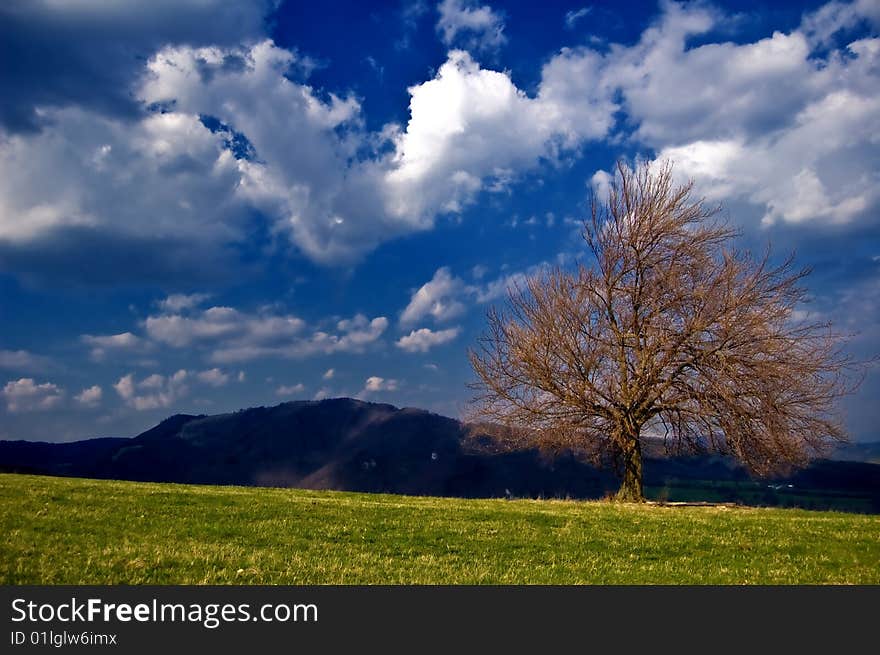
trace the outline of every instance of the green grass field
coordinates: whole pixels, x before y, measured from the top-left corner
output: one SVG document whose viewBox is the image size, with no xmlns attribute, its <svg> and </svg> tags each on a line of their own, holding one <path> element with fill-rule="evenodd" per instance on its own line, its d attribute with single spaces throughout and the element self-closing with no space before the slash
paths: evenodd
<svg viewBox="0 0 880 655">
<path fill-rule="evenodd" d="M 468 500 L 257 488 L 193 486 L 71 479 L 3 474 L 0 478 L 0 578 L 1 584 L 472 584 L 677 584 L 880 583 L 880 516 L 779 509 L 616 505 L 604 502 Z"/>
</svg>

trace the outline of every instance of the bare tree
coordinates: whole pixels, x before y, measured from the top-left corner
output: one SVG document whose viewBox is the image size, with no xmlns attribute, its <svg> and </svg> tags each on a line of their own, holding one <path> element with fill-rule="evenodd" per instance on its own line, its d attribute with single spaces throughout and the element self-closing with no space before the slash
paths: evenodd
<svg viewBox="0 0 880 655">
<path fill-rule="evenodd" d="M 622 481 L 617 499 L 643 501 L 642 448 L 646 436 L 660 438 L 670 454 L 715 451 L 735 456 L 757 475 L 767 475 L 799 466 L 846 436 L 835 413 L 835 400 L 852 389 L 847 375 L 852 363 L 841 350 L 842 339 L 827 324 L 802 320 L 795 309 L 808 298 L 800 282 L 809 270 L 794 270 L 791 258 L 774 267 L 768 253 L 758 260 L 731 245 L 736 233 L 719 218 L 719 210 L 691 197 L 692 184 L 675 185 L 670 164 L 641 165 L 634 171 L 619 162 L 616 177 L 605 202 L 593 197 L 591 217 L 585 221 L 583 235 L 594 261 L 571 272 L 558 269 L 535 276 L 508 292 L 507 309 L 488 312 L 488 329 L 469 356 L 477 377 L 473 418 L 499 427 L 503 446 L 567 448 L 590 456 L 595 462 L 614 464 Z"/>
</svg>

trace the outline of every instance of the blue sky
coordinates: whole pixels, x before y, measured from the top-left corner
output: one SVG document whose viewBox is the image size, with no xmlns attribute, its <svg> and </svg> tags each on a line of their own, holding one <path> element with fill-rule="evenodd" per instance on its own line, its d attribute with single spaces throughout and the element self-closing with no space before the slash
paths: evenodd
<svg viewBox="0 0 880 655">
<path fill-rule="evenodd" d="M 569 265 L 584 256 L 578 228 L 592 190 L 601 193 L 615 162 L 671 158 L 681 179 L 690 179 L 742 229 L 741 246 L 761 251 L 769 241 L 779 257 L 796 250 L 798 263 L 814 269 L 807 281 L 814 300 L 799 311 L 853 333 L 850 350 L 861 359 L 880 352 L 880 5 L 876 1 L 783 3 L 721 2 L 336 2 L 306 3 L 230 0 L 127 2 L 11 0 L 0 11 L 0 438 L 62 440 L 137 434 L 173 412 L 214 413 L 287 400 L 346 395 L 459 415 L 469 397 L 467 352 L 484 325 L 485 310 L 517 279 L 553 264 Z M 880 376 L 875 367 L 844 407 L 852 437 L 878 439 Z"/>
</svg>

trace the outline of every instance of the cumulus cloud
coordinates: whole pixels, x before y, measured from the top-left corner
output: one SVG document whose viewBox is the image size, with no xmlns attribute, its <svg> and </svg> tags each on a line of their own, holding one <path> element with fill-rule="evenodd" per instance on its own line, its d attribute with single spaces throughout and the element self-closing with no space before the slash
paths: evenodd
<svg viewBox="0 0 880 655">
<path fill-rule="evenodd" d="M 44 370 L 49 364 L 48 358 L 30 352 L 25 350 L 8 350 L 0 349 L 0 369 L 14 370 L 19 371 L 37 371 Z"/>
<path fill-rule="evenodd" d="M 331 368 L 330 368 L 323 374 L 322 379 L 326 380 L 330 380 L 334 378 L 335 374 L 335 369 Z"/>
<path fill-rule="evenodd" d="M 410 118 L 405 128 L 390 124 L 378 133 L 364 133 L 359 102 L 351 96 L 320 100 L 309 86 L 293 82 L 283 73 L 297 62 L 296 55 L 267 41 L 243 50 L 168 48 L 149 62 L 150 75 L 141 92 L 146 101 L 174 106 L 173 116 L 211 116 L 246 137 L 256 153 L 256 158 L 233 158 L 227 148 L 221 152 L 223 163 L 234 166 L 235 196 L 228 205 L 239 201 L 262 210 L 273 222 L 274 231 L 286 235 L 313 260 L 328 263 L 347 262 L 381 242 L 403 234 L 431 228 L 437 214 L 462 211 L 482 189 L 500 189 L 523 170 L 609 132 L 616 106 L 596 75 L 599 56 L 578 58 L 575 82 L 562 76 L 573 72 L 548 63 L 536 96 L 530 97 L 514 85 L 508 74 L 481 68 L 466 51 L 452 50 L 434 78 L 410 88 Z"/>
<path fill-rule="evenodd" d="M 120 378 L 113 386 L 119 396 L 125 401 L 127 405 L 138 411 L 149 410 L 168 407 L 181 398 L 188 394 L 189 389 L 186 383 L 189 374 L 186 370 L 182 369 L 169 376 L 153 374 L 138 382 L 135 381 L 133 374 L 128 374 Z"/>
<path fill-rule="evenodd" d="M 350 258 L 359 239 L 367 249 L 405 226 L 383 216 L 378 189 L 378 170 L 369 162 L 362 164 L 357 161 L 358 149 L 369 149 L 370 139 L 360 129 L 360 105 L 354 97 L 330 94 L 324 102 L 310 86 L 293 82 L 286 74 L 300 62 L 294 53 L 265 40 L 248 48 L 233 49 L 176 47 L 163 50 L 148 63 L 149 77 L 141 92 L 147 103 L 173 104 L 175 112 L 194 116 L 209 115 L 247 139 L 257 157 L 236 159 L 236 199 L 261 210 L 272 219 L 274 230 L 289 236 L 303 252 L 317 261 L 330 262 Z"/>
<path fill-rule="evenodd" d="M 577 148 L 588 140 L 603 137 L 611 128 L 616 107 L 600 77 L 600 55 L 584 56 L 563 66 L 558 61 L 569 57 L 565 51 L 544 67 L 537 95 L 530 97 L 514 85 L 508 74 L 481 68 L 468 53 L 455 49 L 433 79 L 410 88 L 410 119 L 405 131 L 396 136 L 392 168 L 384 176 L 390 212 L 394 214 L 423 216 L 423 224 L 429 225 L 437 212 L 460 212 L 484 189 L 502 189 L 511 178 L 538 165 L 540 159 L 555 159 L 562 150 Z"/>
<path fill-rule="evenodd" d="M 880 26 L 880 6 L 873 0 L 856 0 L 852 2 L 840 2 L 835 0 L 824 5 L 805 16 L 801 26 L 801 31 L 807 36 L 811 43 L 821 47 L 831 44 L 834 36 L 842 31 L 849 30 L 857 27 L 861 24 L 866 24 L 877 30 Z"/>
<path fill-rule="evenodd" d="M 158 374 L 151 374 L 142 380 L 138 385 L 139 388 L 152 389 L 160 389 L 165 383 L 165 376 Z"/>
<path fill-rule="evenodd" d="M 7 382 L 0 393 L 6 401 L 7 410 L 12 413 L 19 413 L 53 409 L 62 402 L 64 391 L 55 384 L 49 382 L 38 384 L 31 378 L 23 378 Z"/>
<path fill-rule="evenodd" d="M 177 314 L 167 314 L 148 317 L 144 323 L 147 335 L 155 341 L 175 347 L 184 347 L 196 342 L 216 340 L 226 337 L 237 336 L 245 339 L 263 337 L 270 339 L 278 339 L 295 335 L 301 331 L 305 324 L 301 319 L 291 316 L 252 316 L 246 315 L 231 307 L 218 306 L 209 308 L 196 315 L 188 316 Z"/>
<path fill-rule="evenodd" d="M 198 306 L 211 297 L 211 294 L 203 293 L 195 293 L 191 294 L 172 294 L 157 303 L 161 309 L 166 312 L 180 312 Z"/>
<path fill-rule="evenodd" d="M 127 400 L 131 399 L 134 395 L 135 386 L 133 379 L 133 374 L 127 374 L 119 379 L 113 386 L 117 393 L 122 399 Z"/>
<path fill-rule="evenodd" d="M 285 385 L 279 386 L 276 390 L 276 395 L 281 396 L 291 396 L 298 395 L 305 391 L 305 385 L 301 383 L 298 383 L 294 385 Z"/>
<path fill-rule="evenodd" d="M 595 68 L 601 57 L 582 55 L 560 68 L 554 59 L 546 66 L 535 98 L 515 87 L 508 74 L 481 68 L 465 51 L 452 50 L 434 78 L 410 88 L 410 118 L 407 126 L 388 125 L 378 132 L 366 132 L 359 102 L 351 95 L 320 94 L 306 84 L 294 81 L 288 73 L 305 60 L 265 39 L 247 46 L 167 46 L 151 56 L 131 95 L 141 103 L 141 113 L 127 120 L 83 104 L 44 108 L 46 123 L 40 132 L 15 133 L 0 142 L 0 253 L 19 270 L 61 268 L 87 282 L 117 280 L 101 267 L 131 271 L 139 279 L 160 279 L 219 265 L 228 245 L 243 243 L 257 209 L 273 237 L 286 237 L 311 259 L 326 264 L 350 263 L 383 241 L 432 227 L 438 214 L 462 211 L 481 190 L 503 190 L 521 172 L 609 132 L 616 107 Z M 204 298 L 177 295 L 166 299 L 165 311 L 194 305 Z M 201 246 L 194 258 L 191 244 L 196 238 Z M 51 188 L 39 181 L 52 178 Z"/>
<path fill-rule="evenodd" d="M 444 44 L 448 46 L 458 45 L 471 50 L 498 50 L 507 40 L 503 32 L 504 28 L 504 18 L 488 5 L 481 5 L 475 0 L 442 0 L 437 7 L 439 16 L 436 28 Z"/>
<path fill-rule="evenodd" d="M 364 388 L 357 397 L 365 397 L 370 394 L 385 392 L 392 392 L 398 390 L 398 381 L 395 379 L 388 379 L 377 376 L 371 376 L 366 379 Z"/>
<path fill-rule="evenodd" d="M 401 313 L 400 324 L 406 327 L 429 317 L 439 323 L 458 317 L 466 311 L 469 305 L 488 303 L 504 297 L 508 291 L 524 286 L 528 278 L 538 274 L 547 269 L 549 263 L 544 261 L 521 270 L 506 272 L 494 278 L 484 279 L 488 270 L 483 267 L 477 267 L 478 276 L 474 283 L 469 284 L 452 273 L 449 267 L 440 267 L 432 278 L 412 294 L 410 301 Z M 397 341 L 397 345 L 405 350 L 420 351 L 424 344 L 428 347 L 451 340 L 456 337 L 458 328 L 436 331 L 424 328 L 413 332 Z"/>
<path fill-rule="evenodd" d="M 757 217 L 766 225 L 778 222 L 797 224 L 813 221 L 841 224 L 873 215 L 880 204 L 880 173 L 875 165 L 880 152 L 880 38 L 868 37 L 835 46 L 829 36 L 861 22 L 878 26 L 876 4 L 858 2 L 850 4 L 830 3 L 804 17 L 801 27 L 789 33 L 777 32 L 751 43 L 710 43 L 687 49 L 686 40 L 722 25 L 728 17 L 698 5 L 666 4 L 660 21 L 645 32 L 635 47 L 614 46 L 608 56 L 606 77 L 619 83 L 623 104 L 635 129 L 634 138 L 657 151 L 657 158 L 674 160 L 680 177 L 696 179 L 699 191 L 714 200 L 745 200 L 756 208 Z M 829 49 L 828 53 L 816 53 L 817 46 Z"/>
<path fill-rule="evenodd" d="M 260 38 L 203 40 L 216 24 L 230 30 L 229 16 L 239 16 L 249 35 L 264 11 L 205 1 L 181 5 L 182 31 L 155 41 L 148 55 L 127 58 L 125 84 L 117 85 L 137 110 L 124 116 L 84 97 L 93 90 L 40 103 L 41 129 L 13 131 L 0 141 L 0 261 L 17 271 L 60 270 L 88 281 L 115 279 L 100 267 L 126 271 L 141 280 L 218 267 L 229 245 L 246 243 L 256 215 L 276 245 L 286 239 L 314 262 L 346 265 L 384 241 L 432 227 L 440 214 L 461 212 L 480 196 L 508 188 L 523 173 L 580 151 L 587 143 L 617 134 L 650 151 L 712 161 L 711 152 L 736 151 L 729 161 L 710 164 L 721 170 L 716 188 L 733 185 L 738 196 L 763 206 L 767 221 L 804 222 L 805 205 L 815 205 L 812 216 L 838 222 L 856 220 L 876 206 L 878 39 L 870 37 L 837 45 L 857 25 L 877 26 L 876 3 L 860 0 L 850 4 L 833 2 L 805 16 L 800 28 L 747 43 L 690 42 L 727 26 L 731 18 L 705 4 L 662 3 L 660 16 L 633 45 L 616 44 L 601 52 L 586 47 L 564 48 L 548 59 L 532 95 L 517 87 L 508 73 L 481 67 L 465 50 L 452 49 L 434 77 L 409 88 L 409 121 L 368 132 L 358 98 L 319 91 L 289 72 L 309 69 L 305 58 Z M 488 6 L 460 0 L 445 0 L 440 6 L 440 35 L 451 44 L 478 37 L 491 44 L 503 39 L 503 20 Z M 167 28 L 167 2 L 136 14 L 149 26 Z M 738 177 L 761 156 L 775 175 Z M 74 4 L 82 16 L 99 11 L 92 3 Z M 15 97 L 29 82 L 18 80 L 7 86 Z M 163 306 L 166 313 L 195 308 L 193 304 Z M 116 10 L 134 26 L 130 4 Z M 33 3 L 36 14 L 63 10 Z M 839 109 L 839 117 L 831 132 L 821 131 Z M 783 211 L 793 197 L 803 206 Z"/>
<path fill-rule="evenodd" d="M 139 350 L 145 349 L 147 346 L 143 339 L 130 332 L 124 332 L 119 334 L 107 335 L 82 335 L 81 340 L 91 347 L 90 356 L 96 360 L 101 360 L 106 356 L 108 352 L 117 352 Z"/>
<path fill-rule="evenodd" d="M 437 213 L 461 211 L 482 188 L 491 188 L 563 148 L 574 148 L 609 131 L 615 106 L 593 79 L 592 58 L 578 58 L 578 83 L 564 83 L 551 61 L 534 99 L 517 89 L 506 73 L 483 69 L 464 51 L 452 51 L 435 78 L 411 88 L 410 119 L 405 129 L 391 125 L 377 135 L 363 132 L 359 103 L 352 96 L 319 98 L 309 86 L 292 81 L 285 73 L 299 61 L 296 55 L 265 40 L 247 48 L 167 47 L 151 58 L 138 96 L 149 105 L 170 108 L 161 113 L 149 113 L 132 125 L 76 107 L 53 110 L 52 127 L 40 134 L 15 135 L 0 146 L 0 240 L 8 247 L 58 247 L 59 236 L 98 233 L 129 240 L 162 254 L 154 265 L 178 265 L 172 245 L 198 237 L 203 251 L 214 252 L 225 243 L 239 242 L 254 208 L 261 210 L 277 234 L 286 234 L 307 256 L 324 263 L 346 262 L 385 240 L 432 226 Z M 254 156 L 238 152 L 233 142 L 235 134 L 246 140 Z M 56 181 L 50 191 L 36 182 L 48 176 Z M 174 304 L 197 299 L 180 296 L 169 299 Z"/>
<path fill-rule="evenodd" d="M 91 408 L 95 407 L 100 404 L 103 393 L 101 386 L 97 385 L 90 386 L 92 387 L 85 388 L 73 398 L 76 402 L 83 406 Z"/>
<path fill-rule="evenodd" d="M 379 340 L 389 325 L 386 317 L 369 318 L 359 313 L 352 318 L 338 321 L 333 331 L 319 329 L 307 334 L 279 341 L 252 334 L 229 340 L 217 346 L 211 354 L 211 359 L 219 363 L 247 361 L 260 358 L 277 357 L 292 359 L 301 358 L 322 354 L 343 353 L 362 353 L 369 346 Z"/>
<path fill-rule="evenodd" d="M 169 346 L 175 348 L 191 347 L 202 350 L 211 362 L 222 364 L 274 357 L 293 359 L 333 353 L 362 353 L 381 338 L 388 326 L 388 318 L 381 316 L 370 319 L 361 313 L 349 318 L 319 322 L 311 327 L 303 320 L 293 315 L 271 313 L 271 308 L 264 308 L 256 313 L 244 312 L 231 307 L 214 306 L 196 312 L 149 315 L 142 323 L 146 337 L 139 337 L 131 333 L 101 337 L 86 335 L 83 339 L 103 352 L 110 348 Z M 230 374 L 216 368 L 196 374 L 196 379 L 219 387 L 230 379 Z M 237 375 L 238 382 L 243 382 L 247 376 L 240 370 Z"/>
<path fill-rule="evenodd" d="M 432 279 L 413 293 L 409 303 L 403 311 L 400 320 L 403 325 L 413 324 L 428 316 L 439 322 L 447 321 L 461 315 L 465 310 L 465 305 L 459 298 L 465 293 L 465 284 L 461 279 L 453 276 L 448 267 L 441 267 L 435 273 Z"/>
<path fill-rule="evenodd" d="M 700 141 L 661 150 L 658 157 L 676 162 L 679 175 L 695 180 L 701 193 L 714 200 L 744 199 L 761 208 L 761 222 L 766 225 L 781 221 L 792 223 L 821 220 L 827 223 L 848 223 L 880 205 L 880 173 L 864 169 L 860 163 L 873 159 L 872 152 L 880 143 L 871 143 L 869 135 L 880 129 L 880 97 L 863 101 L 844 93 L 829 97 L 804 111 L 799 125 L 788 130 L 754 140 Z M 853 120 L 844 124 L 838 123 L 839 116 L 848 116 Z"/>
<path fill-rule="evenodd" d="M 139 254 L 126 260 L 144 277 L 163 278 L 188 268 L 198 271 L 222 256 L 225 244 L 242 242 L 255 209 L 264 213 L 273 234 L 286 234 L 305 253 L 318 261 L 335 262 L 412 228 L 391 217 L 385 230 L 375 164 L 347 172 L 348 161 L 373 138 L 356 137 L 360 109 L 355 99 L 333 96 L 324 103 L 309 87 L 293 82 L 285 75 L 298 61 L 295 55 L 266 41 L 247 47 L 212 48 L 167 47 L 151 58 L 136 94 L 144 106 L 159 108 L 133 120 L 121 120 L 77 105 L 45 110 L 47 125 L 40 133 L 15 134 L 0 142 L 0 251 L 29 255 L 47 265 L 72 258 L 83 266 L 71 267 L 78 276 L 100 277 L 105 252 L 127 247 Z M 89 253 L 98 234 L 104 239 L 101 257 L 69 254 L 74 247 Z M 48 176 L 54 181 L 50 188 L 38 182 Z M 243 141 L 249 145 L 249 155 L 236 146 Z M 336 132 L 350 125 L 351 137 Z M 198 238 L 198 253 L 187 246 Z"/>
<path fill-rule="evenodd" d="M 455 327 L 443 330 L 433 331 L 428 328 L 423 328 L 411 331 L 409 334 L 402 337 L 396 342 L 396 346 L 407 352 L 414 353 L 418 352 L 423 353 L 428 352 L 432 347 L 449 342 L 456 338 L 460 332 L 460 327 Z"/>
<path fill-rule="evenodd" d="M 239 176 L 234 157 L 223 146 L 223 138 L 204 127 L 197 116 L 176 113 L 152 114 L 133 124 L 71 107 L 52 112 L 51 124 L 39 133 L 13 135 L 0 142 L 0 252 L 18 269 L 29 271 L 37 264 L 51 271 L 60 267 L 77 282 L 118 282 L 121 276 L 160 277 L 209 265 L 224 244 L 241 238 L 242 205 L 235 197 Z M 191 243 L 197 239 L 201 247 L 194 253 Z M 54 181 L 50 186 L 40 182 L 48 177 Z M 32 261 L 22 261 L 23 253 Z"/>
<path fill-rule="evenodd" d="M 197 373 L 196 378 L 201 382 L 214 387 L 220 387 L 224 386 L 229 382 L 230 378 L 229 374 L 225 373 L 220 369 L 215 367 Z"/>
<path fill-rule="evenodd" d="M 14 66 L 5 66 L 0 74 L 3 89 L 15 89 L 5 94 L 0 106 L 0 128 L 11 132 L 34 131 L 51 123 L 44 110 L 72 105 L 82 105 L 106 114 L 127 118 L 136 116 L 139 109 L 129 90 L 142 62 L 163 45 L 173 43 L 228 45 L 255 38 L 263 29 L 263 17 L 274 4 L 273 0 L 156 0 L 146 3 L 135 0 L 117 0 L 113 2 L 95 2 L 91 0 L 68 0 L 64 2 L 11 0 L 0 4 L 0 61 L 16 62 Z"/>
</svg>

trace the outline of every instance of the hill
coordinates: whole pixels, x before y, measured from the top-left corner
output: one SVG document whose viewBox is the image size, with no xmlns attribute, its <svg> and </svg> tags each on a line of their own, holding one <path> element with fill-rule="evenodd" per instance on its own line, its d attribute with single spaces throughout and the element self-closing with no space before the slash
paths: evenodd
<svg viewBox="0 0 880 655">
<path fill-rule="evenodd" d="M 0 441 L 0 471 L 142 481 L 291 487 L 402 494 L 465 497 L 553 497 L 598 498 L 615 489 L 617 482 L 609 472 L 597 470 L 568 453 L 550 459 L 535 451 L 496 454 L 473 449 L 466 437 L 466 426 L 455 420 L 418 409 L 341 398 L 318 401 L 300 401 L 212 416 L 174 415 L 132 439 L 96 439 L 64 444 Z M 655 446 L 645 463 L 647 493 L 671 500 L 711 500 L 880 512 L 880 466 L 858 462 L 820 462 L 784 481 L 754 481 L 735 462 L 719 457 L 663 457 Z"/>
<path fill-rule="evenodd" d="M 472 500 L 299 490 L 122 482 L 0 474 L 0 584 L 587 584 L 880 584 L 880 517 L 795 510 L 716 507 L 664 507 L 576 501 Z"/>
<path fill-rule="evenodd" d="M 0 442 L 0 469 L 5 471 L 145 481 L 272 486 L 450 496 L 597 496 L 614 484 L 613 479 L 568 456 L 548 461 L 535 452 L 493 455 L 471 451 L 465 445 L 465 427 L 456 420 L 416 409 L 341 398 L 318 401 L 300 401 L 212 416 L 175 415 L 134 438 L 90 440 L 68 444 Z"/>
</svg>

